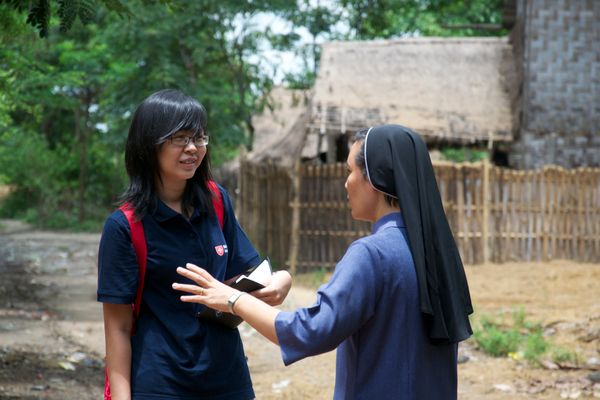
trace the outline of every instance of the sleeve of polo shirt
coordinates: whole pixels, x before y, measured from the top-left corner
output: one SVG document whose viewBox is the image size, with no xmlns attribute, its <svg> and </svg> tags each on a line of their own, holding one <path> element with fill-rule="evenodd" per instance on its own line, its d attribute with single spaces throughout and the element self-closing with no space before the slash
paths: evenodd
<svg viewBox="0 0 600 400">
<path fill-rule="evenodd" d="M 138 283 L 138 271 L 139 267 L 131 239 L 129 226 L 124 215 L 118 211 L 113 214 L 106 220 L 100 241 L 98 260 L 98 279 L 97 300 L 100 302 L 118 304 L 129 304 L 134 302 Z"/>
<path fill-rule="evenodd" d="M 337 265 L 330 281 L 319 288 L 316 303 L 311 307 L 299 309 L 293 312 L 280 312 L 274 322 L 284 364 L 288 365 L 303 358 L 323 353 L 334 349 L 344 340 L 350 336 L 362 326 L 374 315 L 382 286 L 381 281 L 381 275 L 377 266 L 377 259 L 363 243 L 356 242 L 351 245 L 342 259 Z"/>
<path fill-rule="evenodd" d="M 219 186 L 223 197 L 224 213 L 224 223 L 223 232 L 228 248 L 229 256 L 225 280 L 240 274 L 260 263 L 260 259 L 259 255 L 243 230 L 240 226 L 238 221 L 235 215 L 231 201 L 227 193 L 223 188 Z"/>
</svg>

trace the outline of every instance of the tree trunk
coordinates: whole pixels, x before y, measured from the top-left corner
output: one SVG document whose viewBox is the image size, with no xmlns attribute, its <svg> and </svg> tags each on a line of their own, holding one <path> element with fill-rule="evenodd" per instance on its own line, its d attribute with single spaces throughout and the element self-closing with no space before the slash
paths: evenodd
<svg viewBox="0 0 600 400">
<path fill-rule="evenodd" d="M 86 219 L 86 210 L 85 191 L 87 180 L 87 163 L 86 163 L 88 148 L 88 137 L 89 135 L 87 127 L 87 106 L 85 101 L 82 101 L 77 107 L 75 111 L 75 128 L 79 151 L 79 176 L 78 199 L 78 222 L 81 223 Z M 84 111 L 82 116 L 82 107 L 86 107 L 86 111 Z"/>
</svg>

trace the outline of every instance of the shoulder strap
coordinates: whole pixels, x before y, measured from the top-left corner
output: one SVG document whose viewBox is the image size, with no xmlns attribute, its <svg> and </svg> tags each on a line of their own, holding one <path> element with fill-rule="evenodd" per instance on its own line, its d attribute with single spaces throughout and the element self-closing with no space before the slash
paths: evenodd
<svg viewBox="0 0 600 400">
<path fill-rule="evenodd" d="M 147 258 L 147 247 L 142 222 L 135 219 L 134 209 L 130 207 L 127 202 L 119 208 L 124 214 L 129 224 L 131 233 L 131 239 L 136 255 L 139 267 L 139 281 L 135 299 L 133 306 L 134 322 L 139 317 L 142 295 L 144 287 Z M 212 198 L 213 206 L 217 215 L 221 229 L 223 229 L 224 223 L 224 210 L 222 196 L 220 191 L 214 181 L 208 181 L 209 188 L 213 194 Z"/>
<path fill-rule="evenodd" d="M 119 208 L 124 214 L 129 224 L 131 233 L 131 239 L 136 255 L 139 267 L 138 275 L 139 277 L 138 286 L 134 303 L 133 308 L 134 322 L 139 316 L 144 285 L 147 259 L 147 247 L 142 222 L 135 219 L 134 209 L 126 203 Z"/>
<path fill-rule="evenodd" d="M 224 226 L 224 211 L 222 195 L 218 187 L 214 181 L 208 181 L 207 184 L 213 195 L 212 198 L 213 206 L 217 215 L 221 229 L 222 231 Z"/>
</svg>

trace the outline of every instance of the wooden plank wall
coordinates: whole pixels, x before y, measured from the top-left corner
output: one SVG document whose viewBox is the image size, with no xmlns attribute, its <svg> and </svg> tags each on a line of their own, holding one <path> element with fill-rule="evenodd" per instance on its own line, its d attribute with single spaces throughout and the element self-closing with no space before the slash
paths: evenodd
<svg viewBox="0 0 600 400">
<path fill-rule="evenodd" d="M 545 261 L 553 259 L 569 259 L 584 262 L 600 262 L 600 169 L 583 168 L 568 170 L 553 166 L 533 171 L 518 171 L 492 166 L 486 162 L 476 163 L 435 163 L 434 167 L 442 201 L 464 262 L 470 264 L 489 262 L 530 261 Z M 300 165 L 300 191 L 296 203 L 291 185 L 291 173 L 279 166 L 243 163 L 241 171 L 240 221 L 257 247 L 282 266 L 288 262 L 292 214 L 292 207 L 299 207 L 300 214 L 298 255 L 296 264 L 299 271 L 333 267 L 352 241 L 370 232 L 370 224 L 352 220 L 347 204 L 344 187 L 346 168 L 344 164 Z"/>
</svg>

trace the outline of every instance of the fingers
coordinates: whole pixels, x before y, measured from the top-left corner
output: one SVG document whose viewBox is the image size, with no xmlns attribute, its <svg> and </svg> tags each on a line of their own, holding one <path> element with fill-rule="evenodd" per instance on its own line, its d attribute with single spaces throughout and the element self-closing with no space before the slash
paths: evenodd
<svg viewBox="0 0 600 400">
<path fill-rule="evenodd" d="M 182 302 L 197 303 L 203 303 L 203 298 L 200 296 L 187 295 L 183 296 L 180 296 L 180 298 Z"/>
<path fill-rule="evenodd" d="M 183 284 L 177 283 L 173 283 L 172 285 L 173 289 L 184 292 L 199 296 L 203 296 L 205 293 L 205 289 L 202 287 L 195 285 Z"/>
<path fill-rule="evenodd" d="M 191 263 L 186 263 L 186 268 L 196 274 L 197 274 L 203 278 L 208 282 L 209 282 L 214 278 L 207 271 Z"/>
<path fill-rule="evenodd" d="M 208 277 L 212 277 L 208 273 L 201 268 L 189 263 L 186 264 L 186 268 L 180 267 L 177 268 L 177 273 L 193 281 L 199 285 L 204 286 L 208 285 L 209 281 Z"/>
<path fill-rule="evenodd" d="M 180 297 L 182 302 L 189 302 L 202 303 L 205 298 L 205 292 L 209 285 L 210 280 L 212 277 L 203 269 L 193 264 L 187 263 L 186 268 L 178 267 L 177 269 L 177 273 L 191 280 L 196 283 L 196 285 L 190 284 L 172 283 L 172 289 L 188 293 L 191 295 L 185 295 Z"/>
</svg>

